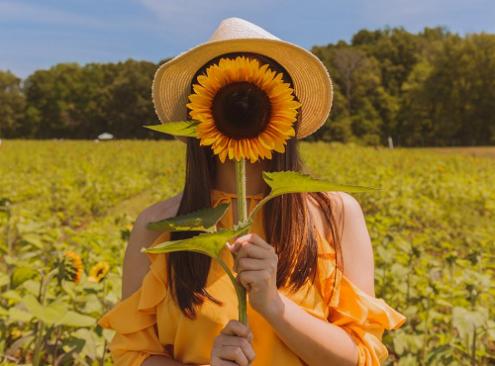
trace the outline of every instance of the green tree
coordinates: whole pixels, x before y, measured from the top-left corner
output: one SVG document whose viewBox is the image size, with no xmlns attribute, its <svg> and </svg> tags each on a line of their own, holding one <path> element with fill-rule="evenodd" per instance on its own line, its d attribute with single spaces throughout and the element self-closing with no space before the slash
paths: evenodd
<svg viewBox="0 0 495 366">
<path fill-rule="evenodd" d="M 495 118 L 491 112 L 495 98 L 495 36 L 486 34 L 472 35 L 466 37 L 452 36 L 444 40 L 439 47 L 432 48 L 423 60 L 415 68 L 403 88 L 405 94 L 402 105 L 399 121 L 402 140 L 407 145 L 436 145 L 445 146 L 486 145 L 494 143 Z"/>
<path fill-rule="evenodd" d="M 36 71 L 26 79 L 24 91 L 29 108 L 30 109 L 28 114 L 31 119 L 26 121 L 32 132 L 31 135 L 38 138 L 49 138 L 54 136 L 61 137 L 72 137 L 71 132 L 77 130 L 79 122 L 75 116 L 75 111 L 77 107 L 77 93 L 75 93 L 80 84 L 84 82 L 82 76 L 81 67 L 76 63 L 69 63 L 65 64 L 58 64 L 47 70 L 40 70 Z"/>
<path fill-rule="evenodd" d="M 24 118 L 25 99 L 21 87 L 21 79 L 16 76 L 10 71 L 0 71 L 0 137 L 5 137 L 10 138 L 15 136 L 18 131 L 20 122 Z"/>
</svg>

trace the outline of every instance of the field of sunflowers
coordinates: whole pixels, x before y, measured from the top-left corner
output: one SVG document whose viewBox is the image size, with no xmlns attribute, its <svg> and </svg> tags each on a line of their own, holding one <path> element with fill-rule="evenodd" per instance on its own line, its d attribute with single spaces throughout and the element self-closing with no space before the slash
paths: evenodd
<svg viewBox="0 0 495 366">
<path fill-rule="evenodd" d="M 135 217 L 147 206 L 181 192 L 184 176 L 184 145 L 177 141 L 7 141 L 0 148 L 0 364 L 69 365 L 111 365 L 106 346 L 113 334 L 96 326 L 96 320 L 119 300 L 122 258 Z M 378 187 L 383 190 L 370 193 L 353 193 L 363 208 L 374 248 L 376 295 L 406 316 L 408 321 L 399 329 L 385 334 L 383 339 L 391 354 L 386 365 L 494 365 L 495 358 L 495 154 L 478 156 L 452 150 L 443 152 L 425 149 L 388 149 L 336 144 L 302 142 L 301 152 L 310 174 L 339 183 Z"/>
</svg>

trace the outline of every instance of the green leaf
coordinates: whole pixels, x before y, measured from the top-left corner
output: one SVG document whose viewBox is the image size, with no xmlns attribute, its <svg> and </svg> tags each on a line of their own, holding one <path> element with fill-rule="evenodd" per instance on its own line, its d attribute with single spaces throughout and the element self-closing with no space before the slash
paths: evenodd
<svg viewBox="0 0 495 366">
<path fill-rule="evenodd" d="M 43 322 L 48 325 L 52 325 L 57 324 L 67 311 L 67 305 L 62 303 L 53 303 L 47 306 L 41 305 L 35 297 L 31 295 L 26 295 L 22 302 L 26 307 L 31 314 L 35 317 Z"/>
<path fill-rule="evenodd" d="M 198 122 L 194 120 L 188 120 L 186 121 L 172 121 L 155 125 L 143 125 L 143 127 L 159 132 L 167 134 L 176 136 L 195 137 L 197 138 L 196 129 Z"/>
<path fill-rule="evenodd" d="M 38 275 L 38 271 L 37 271 L 30 267 L 18 267 L 16 268 L 15 268 L 12 274 L 12 285 L 14 288 L 18 286 L 28 280 Z"/>
<path fill-rule="evenodd" d="M 4 292 L 0 295 L 3 299 L 4 298 L 15 303 L 19 302 L 22 299 L 18 292 L 13 290 L 9 290 Z"/>
<path fill-rule="evenodd" d="M 209 257 L 218 258 L 220 253 L 226 242 L 232 238 L 243 234 L 247 232 L 252 222 L 249 219 L 246 223 L 236 226 L 232 229 L 226 229 L 211 233 L 203 233 L 190 238 L 172 241 L 167 241 L 147 249 L 143 248 L 141 252 L 152 253 L 167 253 L 181 251 L 190 251 L 208 255 Z"/>
<path fill-rule="evenodd" d="M 8 319 L 12 321 L 27 322 L 28 322 L 32 319 L 33 315 L 28 312 L 27 312 L 16 307 L 13 307 L 8 310 Z"/>
<path fill-rule="evenodd" d="M 31 279 L 26 281 L 19 287 L 18 291 L 22 291 L 22 289 L 28 290 L 27 291 L 26 293 L 29 293 L 36 297 L 37 296 L 39 295 L 40 284 L 39 280 L 33 280 Z"/>
<path fill-rule="evenodd" d="M 24 297 L 22 302 L 33 316 L 49 326 L 56 325 L 64 325 L 74 327 L 87 327 L 95 325 L 95 319 L 89 316 L 84 315 L 68 309 L 68 304 L 61 302 L 54 302 L 45 306 L 41 305 L 35 297 L 30 295 Z"/>
<path fill-rule="evenodd" d="M 454 352 L 453 349 L 450 344 L 445 344 L 437 346 L 433 348 L 432 348 L 427 357 L 427 363 L 428 365 L 437 364 L 445 364 L 443 360 Z"/>
<path fill-rule="evenodd" d="M 103 307 L 101 302 L 97 295 L 93 293 L 91 293 L 80 299 L 85 303 L 85 305 L 83 311 L 87 314 L 99 314 L 103 312 Z"/>
<path fill-rule="evenodd" d="M 252 211 L 250 215 L 251 218 L 255 216 L 256 212 L 267 202 L 271 199 L 282 194 L 292 193 L 315 192 L 337 191 L 354 192 L 360 192 L 380 190 L 380 188 L 350 185 L 345 185 L 333 183 L 326 180 L 313 177 L 307 174 L 294 171 L 287 171 L 269 172 L 263 171 L 262 176 L 265 182 L 270 186 L 271 190 L 269 194 L 260 201 L 258 203 Z"/>
<path fill-rule="evenodd" d="M 453 325 L 459 333 L 459 337 L 463 340 L 468 339 L 469 344 L 472 344 L 473 330 L 480 328 L 487 322 L 489 318 L 488 313 L 488 309 L 484 308 L 479 308 L 475 310 L 470 310 L 460 307 L 454 307 L 452 314 L 452 321 Z"/>
<path fill-rule="evenodd" d="M 71 333 L 71 336 L 84 341 L 84 345 L 80 351 L 78 351 L 78 357 L 88 357 L 92 360 L 96 359 L 98 354 L 97 351 L 97 344 L 98 340 L 96 335 L 92 330 L 82 328 L 75 331 Z"/>
<path fill-rule="evenodd" d="M 491 320 L 488 320 L 487 325 L 488 336 L 490 340 L 495 341 L 495 321 Z"/>
<path fill-rule="evenodd" d="M 0 273 L 0 287 L 2 287 L 6 285 L 10 282 L 9 277 L 6 273 Z"/>
<path fill-rule="evenodd" d="M 43 242 L 41 236 L 37 234 L 33 233 L 25 233 L 27 234 L 23 234 L 22 239 L 24 241 L 26 241 L 34 246 L 39 249 L 43 249 Z"/>
<path fill-rule="evenodd" d="M 310 175 L 293 171 L 267 172 L 263 171 L 262 174 L 265 181 L 271 188 L 270 196 L 276 196 L 287 193 L 312 192 L 338 191 L 355 192 L 362 192 L 366 191 L 381 190 L 378 188 L 360 186 L 336 184 L 325 180 L 312 177 Z"/>
<path fill-rule="evenodd" d="M 67 311 L 63 317 L 56 323 L 62 325 L 74 327 L 89 327 L 95 325 L 95 319 L 89 316 L 85 315 L 72 311 Z"/>
<path fill-rule="evenodd" d="M 8 315 L 8 311 L 2 307 L 0 305 L 0 317 L 2 317 L 2 318 Z"/>
<path fill-rule="evenodd" d="M 103 338 L 108 342 L 106 343 L 110 343 L 115 333 L 115 331 L 110 329 L 102 329 L 102 334 Z"/>
<path fill-rule="evenodd" d="M 147 224 L 147 228 L 151 230 L 160 231 L 215 231 L 217 222 L 224 216 L 230 204 L 228 203 L 222 203 L 213 208 L 207 208 L 198 210 L 188 214 L 178 216 L 171 218 L 149 223 Z"/>
</svg>

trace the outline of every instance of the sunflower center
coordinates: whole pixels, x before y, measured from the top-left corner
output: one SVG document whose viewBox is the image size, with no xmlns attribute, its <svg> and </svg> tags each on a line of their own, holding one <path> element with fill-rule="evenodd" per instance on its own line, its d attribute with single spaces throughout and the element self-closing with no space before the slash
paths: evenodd
<svg viewBox="0 0 495 366">
<path fill-rule="evenodd" d="M 270 101 L 266 93 L 257 86 L 247 81 L 241 81 L 228 84 L 221 88 L 216 94 L 212 103 L 212 113 L 217 129 L 225 135 L 232 138 L 237 139 L 249 138 L 258 136 L 265 128 L 269 122 L 271 110 Z"/>
</svg>

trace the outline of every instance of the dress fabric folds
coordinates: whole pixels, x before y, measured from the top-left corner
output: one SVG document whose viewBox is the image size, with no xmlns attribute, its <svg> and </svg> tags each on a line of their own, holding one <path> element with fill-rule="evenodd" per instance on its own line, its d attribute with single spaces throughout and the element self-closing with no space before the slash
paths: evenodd
<svg viewBox="0 0 495 366">
<path fill-rule="evenodd" d="M 214 340 L 230 319 L 237 319 L 237 298 L 230 279 L 217 262 L 212 260 L 205 289 L 215 298 L 222 301 L 223 306 L 206 299 L 201 307 L 196 309 L 196 319 L 192 320 L 183 315 L 169 293 L 166 276 L 167 254 L 146 254 L 151 263 L 140 288 L 129 297 L 119 302 L 98 321 L 101 327 L 115 330 L 115 334 L 109 346 L 115 366 L 139 366 L 150 355 L 160 355 L 171 358 L 186 364 L 209 364 L 211 351 Z M 335 266 L 335 252 L 325 237 L 318 232 L 318 275 L 315 284 L 308 283 L 294 293 L 284 289 L 279 290 L 313 316 L 340 326 L 353 338 L 359 350 L 357 366 L 381 366 L 390 353 L 382 342 L 384 330 L 397 329 L 405 323 L 406 317 L 390 306 L 383 299 L 370 296 L 355 285 Z M 250 307 L 248 302 L 248 322 L 254 336 L 253 345 L 256 355 L 253 366 L 300 366 L 305 364 L 277 335 L 266 320 Z M 212 189 L 211 198 L 213 206 L 235 199 L 235 194 Z M 251 231 L 264 238 L 262 222 L 263 213 L 261 209 L 255 218 Z M 231 205 L 226 214 L 219 223 L 219 227 L 230 227 L 234 218 Z M 229 267 L 233 268 L 233 260 L 230 252 L 226 247 L 221 254 L 222 258 Z M 248 195 L 248 211 L 250 212 L 263 195 Z M 170 233 L 164 232 L 154 241 L 154 245 L 170 239 Z"/>
</svg>

